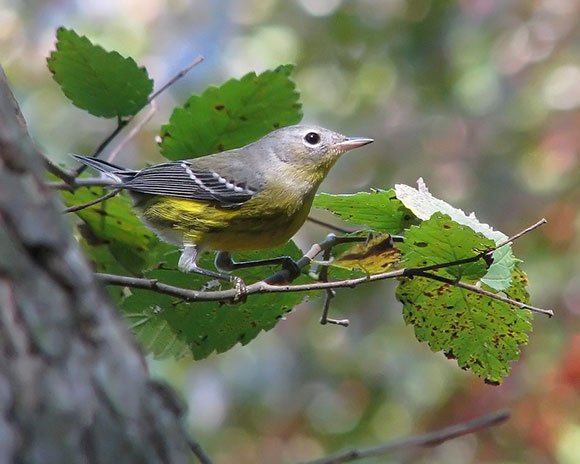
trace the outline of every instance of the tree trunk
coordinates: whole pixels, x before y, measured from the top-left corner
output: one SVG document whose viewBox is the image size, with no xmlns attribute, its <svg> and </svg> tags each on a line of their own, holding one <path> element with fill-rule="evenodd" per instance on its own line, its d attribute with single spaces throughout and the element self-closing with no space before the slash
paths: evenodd
<svg viewBox="0 0 580 464">
<path fill-rule="evenodd" d="M 24 121 L 0 67 L 0 463 L 174 463 L 189 462 L 191 455 L 181 418 L 181 406 L 169 388 L 150 379 L 142 355 L 123 321 L 108 302 L 105 293 L 99 286 L 60 212 L 63 208 L 58 199 L 43 183 L 44 163 L 28 135 Z"/>
</svg>

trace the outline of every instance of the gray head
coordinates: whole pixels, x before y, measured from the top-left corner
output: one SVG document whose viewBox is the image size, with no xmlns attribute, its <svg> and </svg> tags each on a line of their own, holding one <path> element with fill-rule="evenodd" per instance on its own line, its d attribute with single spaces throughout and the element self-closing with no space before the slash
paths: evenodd
<svg viewBox="0 0 580 464">
<path fill-rule="evenodd" d="M 349 137 L 321 127 L 306 125 L 296 125 L 277 129 L 255 143 L 263 149 L 273 152 L 281 161 L 308 169 L 318 169 L 322 175 L 326 175 L 328 171 L 340 156 L 347 151 L 372 143 L 374 139 L 355 137 Z"/>
</svg>

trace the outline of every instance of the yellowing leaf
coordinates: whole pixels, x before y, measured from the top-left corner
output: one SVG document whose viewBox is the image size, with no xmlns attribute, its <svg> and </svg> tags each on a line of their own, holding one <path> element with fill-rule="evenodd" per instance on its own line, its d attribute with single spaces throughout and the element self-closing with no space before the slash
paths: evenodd
<svg viewBox="0 0 580 464">
<path fill-rule="evenodd" d="M 332 262 L 332 266 L 344 268 L 351 270 L 359 269 L 368 274 L 375 274 L 384 272 L 394 264 L 399 261 L 400 254 L 400 250 L 394 247 L 391 236 L 382 234 L 371 238 L 365 242 L 356 244 L 342 254 Z"/>
</svg>

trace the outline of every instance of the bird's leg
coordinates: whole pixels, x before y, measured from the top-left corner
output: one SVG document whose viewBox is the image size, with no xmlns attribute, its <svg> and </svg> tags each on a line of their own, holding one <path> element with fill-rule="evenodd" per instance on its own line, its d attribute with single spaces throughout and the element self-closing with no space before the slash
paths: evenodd
<svg viewBox="0 0 580 464">
<path fill-rule="evenodd" d="M 178 269 L 185 273 L 193 272 L 204 276 L 229 282 L 234 284 L 237 294 L 233 301 L 235 303 L 243 302 L 245 300 L 246 286 L 244 282 L 241 278 L 227 274 L 222 272 L 218 272 L 202 268 L 197 265 L 197 260 L 200 255 L 202 250 L 198 246 L 190 245 L 186 245 L 183 250 L 178 263 Z"/>
<path fill-rule="evenodd" d="M 290 280 L 295 279 L 301 272 L 295 261 L 291 257 L 287 256 L 240 262 L 235 262 L 229 252 L 221 251 L 217 253 L 215 260 L 215 266 L 222 271 L 231 272 L 238 269 L 272 265 L 279 265 L 290 274 Z"/>
<path fill-rule="evenodd" d="M 236 279 L 231 275 L 202 268 L 198 266 L 197 261 L 201 253 L 199 247 L 192 245 L 186 245 L 183 250 L 178 263 L 179 270 L 186 273 L 196 273 L 204 276 L 230 282 L 232 282 Z"/>
</svg>

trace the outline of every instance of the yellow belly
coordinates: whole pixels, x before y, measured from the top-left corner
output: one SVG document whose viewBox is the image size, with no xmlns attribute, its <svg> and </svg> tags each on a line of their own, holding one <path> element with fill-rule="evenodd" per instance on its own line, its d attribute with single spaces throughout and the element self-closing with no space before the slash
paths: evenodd
<svg viewBox="0 0 580 464">
<path fill-rule="evenodd" d="M 223 208 L 208 203 L 167 197 L 153 197 L 139 208 L 143 221 L 163 239 L 178 245 L 198 245 L 204 248 L 223 251 L 253 250 L 276 247 L 285 243 L 297 232 L 307 218 L 312 202 L 310 194 L 306 200 L 293 198 L 285 198 L 275 203 L 258 197 L 254 198 L 235 209 Z"/>
</svg>

